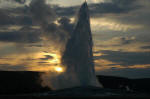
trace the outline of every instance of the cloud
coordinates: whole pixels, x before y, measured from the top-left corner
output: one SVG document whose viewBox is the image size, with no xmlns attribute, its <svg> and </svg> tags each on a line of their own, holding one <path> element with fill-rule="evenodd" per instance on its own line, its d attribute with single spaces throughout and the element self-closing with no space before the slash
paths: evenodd
<svg viewBox="0 0 150 99">
<path fill-rule="evenodd" d="M 25 0 L 0 0 L 0 2 L 12 2 L 13 4 L 13 2 L 21 4 L 23 4 L 27 1 Z"/>
<path fill-rule="evenodd" d="M 10 44 L 5 42 L 5 44 L 4 42 L 2 47 L 0 47 L 0 57 L 2 58 L 6 58 L 4 57 L 8 58 L 12 58 L 10 57 L 14 56 L 13 59 L 15 57 L 17 59 L 21 59 L 19 58 L 25 56 L 32 57 L 34 56 L 32 55 L 36 55 L 34 54 L 40 51 L 40 48 L 33 48 L 25 47 L 24 44 L 20 43 L 22 44 L 18 44 L 12 43 Z M 11 61 L 7 60 L 7 62 L 14 62 L 16 61 Z M 25 62 L 21 60 L 20 62 Z"/>
<path fill-rule="evenodd" d="M 135 4 L 135 2 L 138 0 L 111 0 L 111 2 L 102 2 L 94 4 L 89 4 L 90 11 L 92 15 L 102 14 L 107 13 L 126 13 L 136 9 L 140 8 L 141 6 Z M 71 16 L 76 13 L 76 9 L 80 8 L 78 7 L 80 6 L 69 7 L 65 7 L 61 8 L 57 6 L 55 9 L 57 14 L 60 15 L 69 15 Z"/>
<path fill-rule="evenodd" d="M 0 0 L 0 8 L 9 9 L 7 8 L 12 8 L 23 7 L 25 4 L 25 0 L 4 0 Z M 29 0 L 26 0 L 27 1 Z"/>
<path fill-rule="evenodd" d="M 45 0 L 32 0 L 29 6 L 31 14 L 36 23 L 43 25 L 50 23 L 54 21 L 56 17 L 54 12 L 52 11 L 51 6 L 45 3 Z"/>
<path fill-rule="evenodd" d="M 22 71 L 27 70 L 28 67 L 24 65 L 18 65 L 4 64 L 0 64 L 0 70 L 9 71 Z"/>
<path fill-rule="evenodd" d="M 40 37 L 40 33 L 37 31 L 32 32 L 34 31 L 28 27 L 23 27 L 22 29 L 18 31 L 6 32 L 0 32 L 0 41 L 4 42 L 8 42 L 21 43 L 33 43 L 40 42 L 41 41 Z"/>
<path fill-rule="evenodd" d="M 10 17 L 6 17 L 9 15 L 11 16 L 11 20 L 13 20 L 13 25 L 22 25 L 23 27 L 23 29 L 22 30 L 7 32 L 1 32 L 0 35 L 0 41 L 7 42 L 24 43 L 35 43 L 41 41 L 42 36 L 43 37 L 48 38 L 45 40 L 49 41 L 53 41 L 53 42 L 57 41 L 57 44 L 61 39 L 62 41 L 67 37 L 65 32 L 63 30 L 59 29 L 59 27 L 52 22 L 54 22 L 56 17 L 51 8 L 50 5 L 46 4 L 45 1 L 46 0 L 32 0 L 32 1 L 29 6 L 30 7 L 15 8 L 11 9 L 11 14 L 10 11 L 3 11 L 4 12 L 6 13 L 1 13 L 2 11 L 0 13 L 0 17 L 1 15 L 2 17 L 0 20 L 4 20 L 1 23 L 1 25 L 9 25 L 11 21 L 9 22 Z M 32 24 L 36 25 L 40 25 L 38 26 L 42 28 L 38 31 L 37 31 L 28 27 L 29 26 L 34 25 Z M 21 2 L 21 0 L 15 0 L 13 1 L 20 2 Z"/>
<path fill-rule="evenodd" d="M 0 9 L 0 26 L 5 25 L 9 25 L 15 23 L 11 20 L 13 19 L 8 15 L 7 11 L 3 10 Z"/>
<path fill-rule="evenodd" d="M 25 0 L 13 0 L 18 3 L 23 4 L 27 1 Z"/>
<path fill-rule="evenodd" d="M 150 49 L 150 46 L 143 46 L 140 48 L 145 49 Z"/>
<path fill-rule="evenodd" d="M 31 15 L 29 13 L 29 7 L 25 6 L 25 7 L 14 8 L 8 9 L 1 9 L 0 7 L 0 26 L 16 25 L 33 25 Z"/>
<path fill-rule="evenodd" d="M 104 59 L 115 63 L 117 64 L 111 64 L 113 65 L 117 65 L 128 66 L 141 65 L 150 64 L 150 60 L 149 62 L 150 56 L 150 52 L 127 52 L 115 51 L 107 50 L 106 50 L 99 51 L 103 54 L 101 56 L 97 56 L 93 57 L 97 60 L 100 59 Z"/>
<path fill-rule="evenodd" d="M 26 47 L 42 47 L 44 45 L 40 44 L 31 44 Z"/>
<path fill-rule="evenodd" d="M 67 41 L 71 34 L 73 28 L 73 24 L 71 22 L 69 18 L 65 17 L 57 17 L 52 9 L 50 5 L 46 4 L 45 0 L 34 0 L 28 5 L 30 6 L 19 7 L 21 8 L 4 9 L 6 10 L 2 9 L 0 11 L 0 16 L 2 16 L 0 20 L 2 20 L 0 24 L 4 26 L 1 27 L 0 34 L 0 42 L 7 44 L 8 43 L 12 43 L 15 45 L 7 47 L 5 46 L 0 49 L 2 54 L 4 51 L 5 56 L 6 55 L 14 53 L 16 54 L 16 51 L 20 53 L 25 52 L 31 47 L 35 49 L 35 45 L 37 50 L 39 50 L 41 47 L 48 51 L 48 52 L 51 51 L 51 48 L 58 50 L 58 49 L 62 51 L 62 48 Z M 16 30 L 16 26 L 20 28 L 18 28 Z M 14 28 L 15 29 L 10 29 L 10 28 Z M 55 23 L 56 21 L 57 23 L 57 24 Z M 10 25 L 11 23 L 11 27 Z"/>
<path fill-rule="evenodd" d="M 40 60 L 46 60 L 53 59 L 53 56 L 47 55 L 45 55 L 45 58 L 40 58 Z"/>
<path fill-rule="evenodd" d="M 21 16 L 15 17 L 12 19 L 16 22 L 14 22 L 15 24 L 13 25 L 21 25 L 26 26 L 26 25 L 30 26 L 34 24 L 33 23 L 31 16 L 27 15 L 21 15 L 23 16 L 19 15 Z M 23 11 L 22 13 L 24 13 Z"/>
<path fill-rule="evenodd" d="M 110 13 L 126 13 L 133 10 L 137 9 L 139 6 L 135 5 L 134 6 L 134 2 L 136 2 L 136 0 L 112 0 L 112 2 L 101 3 L 92 5 L 90 6 L 91 8 L 91 13 L 94 14 Z"/>
<path fill-rule="evenodd" d="M 111 41 L 113 46 L 118 46 L 129 44 L 134 43 L 135 39 L 135 37 L 114 37 L 114 39 L 113 37 Z M 113 44 L 114 41 L 114 45 Z"/>
<path fill-rule="evenodd" d="M 121 32 L 128 32 L 130 30 L 135 30 L 144 28 L 145 27 L 141 24 L 126 23 L 124 21 L 124 23 L 120 21 L 118 17 L 120 15 L 107 15 L 102 17 L 96 18 L 91 18 L 91 24 L 92 30 L 97 31 L 110 31 L 114 32 L 112 31 L 117 32 L 117 31 Z"/>
<path fill-rule="evenodd" d="M 134 36 L 130 37 L 126 36 L 120 36 L 118 37 L 114 37 L 110 39 L 103 41 L 100 42 L 102 43 L 98 43 L 97 46 L 104 47 L 116 47 L 119 46 L 117 47 L 121 46 L 125 46 L 131 44 L 133 44 L 137 42 L 135 37 Z"/>
<path fill-rule="evenodd" d="M 50 62 L 37 62 L 40 64 L 48 64 Z"/>
</svg>

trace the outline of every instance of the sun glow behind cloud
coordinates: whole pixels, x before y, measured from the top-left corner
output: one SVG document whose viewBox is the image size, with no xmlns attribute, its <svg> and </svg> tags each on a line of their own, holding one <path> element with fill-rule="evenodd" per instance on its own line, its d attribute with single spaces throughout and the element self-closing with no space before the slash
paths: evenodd
<svg viewBox="0 0 150 99">
<path fill-rule="evenodd" d="M 44 65 L 42 68 L 42 65 L 34 68 L 30 68 L 30 70 L 35 71 L 47 71 L 61 73 L 65 71 L 65 67 L 63 66 L 61 66 L 60 58 L 61 58 L 60 54 L 56 53 L 43 53 L 43 55 L 48 55 L 53 57 L 53 59 L 50 59 L 45 62 L 47 62 L 52 65 L 48 65 L 48 63 L 46 67 Z"/>
<path fill-rule="evenodd" d="M 4 57 L 0 57 L 0 66 L 6 66 L 1 68 L 0 69 L 3 70 L 20 71 L 47 71 L 61 73 L 65 71 L 65 67 L 63 67 L 60 63 L 60 59 L 61 57 L 59 53 L 54 53 L 55 51 L 53 53 L 51 52 L 41 52 L 40 50 L 36 52 L 31 52 L 25 53 L 25 52 L 21 54 L 21 51 L 19 56 L 18 54 L 19 52 L 3 56 Z M 6 44 L 6 43 L 0 43 L 1 44 L 0 46 L 3 47 L 7 47 Z M 7 43 L 8 46 L 8 44 L 10 45 L 11 43 Z M 45 57 L 48 56 L 48 58 Z M 0 49 L 1 51 L 1 47 Z"/>
</svg>

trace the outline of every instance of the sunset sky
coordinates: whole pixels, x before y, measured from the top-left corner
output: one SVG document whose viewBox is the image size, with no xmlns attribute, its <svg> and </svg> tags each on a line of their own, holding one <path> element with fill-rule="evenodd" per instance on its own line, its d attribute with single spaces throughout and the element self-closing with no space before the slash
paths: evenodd
<svg viewBox="0 0 150 99">
<path fill-rule="evenodd" d="M 97 74 L 106 75 L 113 75 L 133 78 L 150 77 L 150 21 L 150 0 L 87 0 L 89 5 L 91 20 L 91 27 L 93 35 L 94 45 L 94 53 L 95 69 Z M 61 38 L 55 38 L 57 34 L 53 36 L 44 32 L 41 28 L 37 23 L 41 23 L 34 20 L 32 12 L 29 11 L 30 5 L 31 0 L 0 0 L 0 70 L 15 71 L 62 71 L 60 64 L 60 59 L 61 57 L 60 52 L 63 48 L 65 40 L 64 39 L 65 37 L 62 38 L 64 42 L 61 42 Z M 85 0 L 46 0 L 47 5 L 51 6 L 51 9 L 55 16 L 57 16 L 57 19 L 52 19 L 50 20 L 55 20 L 55 24 L 59 24 L 56 20 L 64 16 L 69 18 L 71 23 L 69 24 L 75 24 L 76 17 L 80 6 Z M 38 8 L 37 10 L 38 12 L 39 18 L 44 18 L 49 20 L 49 14 L 44 13 L 42 9 Z"/>
</svg>

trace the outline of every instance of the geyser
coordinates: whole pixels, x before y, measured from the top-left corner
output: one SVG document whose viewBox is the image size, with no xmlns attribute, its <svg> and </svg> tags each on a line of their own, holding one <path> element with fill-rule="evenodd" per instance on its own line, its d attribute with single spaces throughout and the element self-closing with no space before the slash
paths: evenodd
<svg viewBox="0 0 150 99">
<path fill-rule="evenodd" d="M 77 22 L 74 30 L 72 34 L 70 39 L 68 41 L 66 45 L 66 47 L 64 53 L 63 53 L 61 61 L 63 66 L 66 66 L 66 73 L 70 80 L 73 79 L 77 79 L 79 83 L 79 86 L 100 86 L 97 82 L 94 68 L 93 53 L 92 49 L 93 47 L 92 32 L 91 34 L 90 19 L 89 12 L 87 3 L 85 1 L 81 7 L 79 11 L 78 16 Z M 72 78 L 73 77 L 75 78 Z"/>
</svg>

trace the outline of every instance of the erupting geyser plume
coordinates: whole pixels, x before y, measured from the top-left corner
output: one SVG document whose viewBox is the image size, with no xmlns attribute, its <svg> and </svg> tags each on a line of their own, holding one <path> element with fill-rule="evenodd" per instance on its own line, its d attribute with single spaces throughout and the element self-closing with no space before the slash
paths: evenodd
<svg viewBox="0 0 150 99">
<path fill-rule="evenodd" d="M 48 86 L 53 89 L 61 89 L 78 86 L 97 86 L 99 85 L 97 81 L 96 82 L 96 77 L 94 68 L 93 55 L 92 49 L 93 45 L 92 36 L 90 25 L 90 20 L 88 6 L 86 2 L 82 5 L 79 11 L 78 16 L 78 20 L 77 20 L 75 28 L 72 27 L 74 26 L 67 17 L 60 17 L 60 19 L 55 15 L 54 10 L 53 12 L 51 8 L 48 4 L 47 5 L 45 0 L 32 0 L 29 7 L 33 21 L 36 24 L 40 27 L 42 33 L 40 35 L 44 43 L 43 44 L 44 48 L 49 50 L 53 52 L 53 48 L 55 50 L 54 52 L 60 51 L 61 55 L 62 56 L 58 57 L 60 55 L 53 54 L 55 55 L 49 54 L 55 58 L 49 61 L 52 65 L 52 63 L 57 63 L 53 65 L 55 66 L 50 66 L 51 71 L 45 72 L 45 74 L 41 75 L 41 79 L 43 80 L 42 85 L 44 86 Z"/>
<path fill-rule="evenodd" d="M 73 73 L 74 73 L 73 78 L 74 76 L 77 80 L 78 78 L 79 86 L 96 86 L 97 84 L 95 72 L 94 67 L 93 57 L 93 53 L 92 49 L 93 45 L 92 35 L 90 25 L 90 19 L 88 7 L 87 3 L 85 2 L 81 7 L 78 14 L 78 18 L 76 26 L 70 39 L 69 39 L 62 57 L 62 64 L 67 67 L 66 73 L 68 73 L 68 77 L 69 75 L 71 80 L 71 78 L 70 74 Z"/>
</svg>

